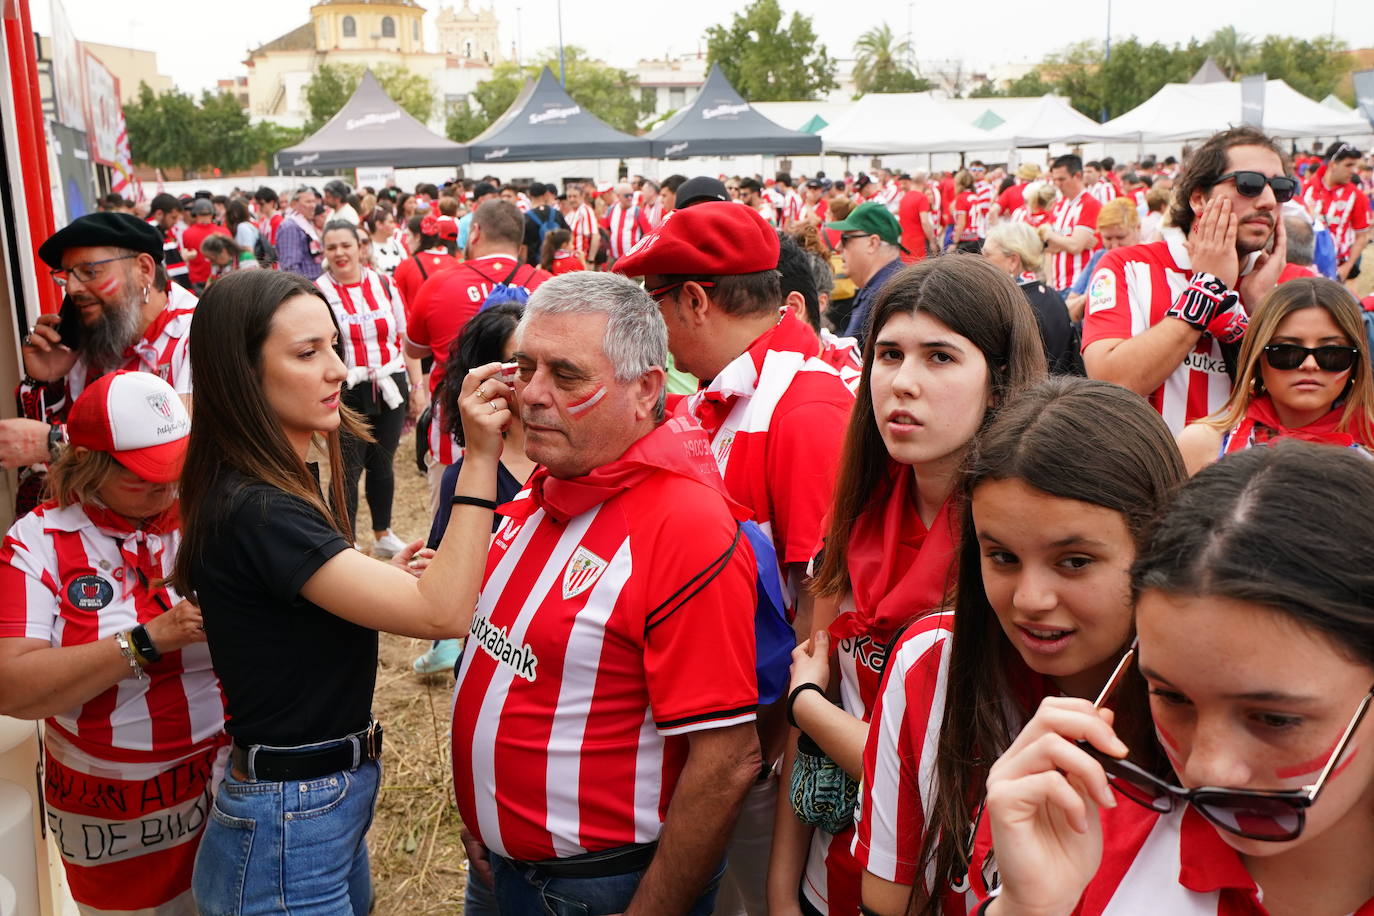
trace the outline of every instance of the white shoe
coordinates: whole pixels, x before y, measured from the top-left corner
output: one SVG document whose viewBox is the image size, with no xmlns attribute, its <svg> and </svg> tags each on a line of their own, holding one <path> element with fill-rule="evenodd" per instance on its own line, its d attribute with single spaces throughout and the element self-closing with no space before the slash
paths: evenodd
<svg viewBox="0 0 1374 916">
<path fill-rule="evenodd" d="M 376 540 L 372 549 L 372 556 L 381 559 L 390 559 L 406 548 L 407 544 L 389 530 L 384 536 Z"/>
</svg>

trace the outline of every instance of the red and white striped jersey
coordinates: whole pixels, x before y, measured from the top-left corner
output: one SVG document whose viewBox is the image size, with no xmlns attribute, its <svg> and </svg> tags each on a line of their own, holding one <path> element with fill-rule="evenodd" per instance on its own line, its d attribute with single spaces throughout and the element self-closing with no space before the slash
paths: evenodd
<svg viewBox="0 0 1374 916">
<path fill-rule="evenodd" d="M 803 219 L 804 202 L 800 194 L 793 189 L 788 189 L 784 194 L 784 201 L 782 209 L 783 225 L 785 227 Z"/>
<path fill-rule="evenodd" d="M 1326 186 L 1323 180 L 1325 165 L 1303 191 L 1303 202 L 1312 214 L 1324 222 L 1335 243 L 1338 263 L 1349 259 L 1357 233 L 1367 231 L 1370 227 L 1370 209 L 1369 200 L 1354 183 L 1348 183 L 1332 188 Z"/>
<path fill-rule="evenodd" d="M 453 435 L 445 431 L 445 419 L 443 415 L 441 399 L 435 397 L 431 403 L 431 418 L 428 430 L 428 443 L 429 453 L 438 463 L 446 465 L 454 464 L 463 454 L 463 450 Z"/>
<path fill-rule="evenodd" d="M 488 556 L 485 580 L 457 678 L 453 710 L 452 747 L 457 805 L 463 821 L 487 847 L 506 857 L 527 861 L 562 858 L 658 839 L 694 732 L 753 722 L 758 698 L 754 643 L 755 559 L 747 543 L 739 540 L 734 508 L 715 484 L 647 463 L 645 455 L 674 436 L 690 441 L 693 456 L 706 453 L 703 433 L 684 420 L 669 420 L 640 440 L 615 464 L 634 475 L 627 489 L 592 484 L 598 472 L 565 484 L 538 471 L 528 487 L 507 507 Z"/>
<path fill-rule="evenodd" d="M 775 207 L 766 197 L 761 197 L 759 203 L 755 208 L 756 210 L 769 225 L 777 228 L 779 225 L 779 209 Z"/>
<path fill-rule="evenodd" d="M 703 389 L 679 402 L 677 414 L 694 416 L 711 438 L 711 448 L 731 497 L 751 509 L 757 522 L 772 538 L 780 564 L 807 562 L 814 556 L 829 508 L 845 428 L 854 398 L 835 368 L 821 358 L 821 346 L 817 335 L 788 309 L 773 328 L 761 336 Z M 799 465 L 795 457 L 804 454 L 808 459 Z"/>
<path fill-rule="evenodd" d="M 1094 243 L 1080 253 L 1054 252 L 1051 259 L 1051 287 L 1058 290 L 1069 290 L 1080 271 L 1084 270 L 1093 253 L 1101 245 L 1095 234 L 1098 214 L 1102 204 L 1084 190 L 1072 199 L 1062 197 L 1055 203 L 1051 218 L 1055 230 L 1066 237 L 1072 235 L 1077 228 L 1085 227 L 1094 231 Z"/>
<path fill-rule="evenodd" d="M 368 368 L 391 373 L 404 371 L 401 342 L 406 332 L 406 311 L 402 298 L 395 284 L 383 275 L 368 267 L 362 267 L 359 283 L 341 284 L 327 271 L 315 281 L 325 295 L 340 327 L 346 365 L 350 368 Z"/>
<path fill-rule="evenodd" d="M 621 257 L 631 249 L 648 230 L 647 223 L 643 210 L 636 206 L 627 208 L 617 202 L 607 211 L 606 224 L 609 234 L 610 257 L 615 258 Z"/>
<path fill-rule="evenodd" d="M 1086 191 L 1101 204 L 1105 204 L 1114 199 L 1121 196 L 1115 185 L 1110 181 L 1104 178 L 1087 187 Z"/>
<path fill-rule="evenodd" d="M 896 208 L 900 199 L 901 192 L 895 181 L 889 181 L 872 197 L 874 201 L 882 204 L 896 216 Z"/>
<path fill-rule="evenodd" d="M 61 508 L 49 502 L 16 521 L 0 547 L 0 636 L 44 640 L 56 647 L 92 644 L 149 621 L 181 600 L 170 586 L 156 587 L 147 583 L 154 577 L 139 574 L 138 563 L 159 568 L 169 578 L 181 539 L 179 529 L 163 532 L 119 530 L 96 522 L 80 504 Z M 207 645 L 199 642 L 166 654 L 147 668 L 147 679 L 127 678 L 80 706 L 51 717 L 47 723 L 77 748 L 110 763 L 106 769 L 117 773 L 124 762 L 136 764 L 174 760 L 224 731 L 224 706 Z"/>
<path fill-rule="evenodd" d="M 973 190 L 974 200 L 972 215 L 979 238 L 985 238 L 989 228 L 990 214 L 991 208 L 998 195 L 996 186 L 987 181 L 980 181 L 975 183 Z"/>
<path fill-rule="evenodd" d="M 654 204 L 642 208 L 645 222 L 650 231 L 658 226 L 661 222 L 664 215 L 662 200 L 656 200 Z"/>
<path fill-rule="evenodd" d="M 598 234 L 597 220 L 594 209 L 585 203 L 566 215 L 565 219 L 572 234 L 572 244 L 574 249 L 586 259 L 590 257 L 591 239 Z"/>
<path fill-rule="evenodd" d="M 971 191 L 963 191 L 955 196 L 952 209 L 954 221 L 954 225 L 958 226 L 958 219 L 961 214 L 964 218 L 963 230 L 954 242 L 977 241 L 983 237 L 977 212 L 978 204 L 975 192 Z"/>
<path fill-rule="evenodd" d="M 1180 240 L 1162 241 L 1115 249 L 1104 254 L 1090 280 L 1082 336 L 1082 348 L 1103 339 L 1127 339 L 1143 333 L 1164 319 L 1167 309 L 1183 295 L 1193 276 L 1187 249 Z M 1224 405 L 1233 387 L 1219 342 L 1209 334 L 1203 332 L 1192 352 L 1149 398 L 1175 436 L 1188 423 L 1214 413 Z"/>
<path fill-rule="evenodd" d="M 152 373 L 168 382 L 178 394 L 189 395 L 192 390 L 192 374 L 189 350 L 189 333 L 197 297 L 188 290 L 174 282 L 168 292 L 168 303 L 145 330 L 139 340 L 125 351 L 125 362 L 117 369 Z M 70 403 L 76 399 L 92 379 L 89 364 L 79 355 L 65 379 L 65 395 L 51 402 L 46 399 L 47 388 L 37 389 L 26 384 L 20 385 L 20 399 L 27 417 L 55 423 Z"/>
<path fill-rule="evenodd" d="M 926 814 L 937 790 L 934 766 L 945 709 L 954 619 L 952 612 L 927 615 L 912 623 L 897 641 L 887 659 L 879 692 L 871 711 L 853 848 L 854 855 L 862 869 L 885 880 L 910 886 L 916 882 Z M 1018 697 L 1006 704 L 1016 731 L 1046 695 L 1054 693 L 1048 680 L 1030 671 L 1015 656 L 1008 676 Z M 955 916 L 971 911 L 976 900 L 962 889 L 942 888 L 944 913 Z M 927 887 L 932 879 L 928 873 L 920 879 Z M 976 805 L 968 812 L 972 821 Z"/>
<path fill-rule="evenodd" d="M 1103 847 L 1101 863 L 1074 911 L 1074 916 L 1121 916 L 1145 912 L 1186 916 L 1268 916 L 1261 889 L 1248 872 L 1241 856 L 1189 805 L 1166 815 L 1123 800 L 1114 808 L 1101 810 Z M 1374 898 L 1360 905 L 1350 916 L 1374 916 Z M 975 850 L 975 858 L 982 858 L 981 850 Z"/>
<path fill-rule="evenodd" d="M 282 213 L 276 212 L 269 216 L 265 216 L 254 222 L 255 226 L 263 237 L 271 244 L 275 246 L 276 242 L 277 233 L 284 217 Z"/>
</svg>

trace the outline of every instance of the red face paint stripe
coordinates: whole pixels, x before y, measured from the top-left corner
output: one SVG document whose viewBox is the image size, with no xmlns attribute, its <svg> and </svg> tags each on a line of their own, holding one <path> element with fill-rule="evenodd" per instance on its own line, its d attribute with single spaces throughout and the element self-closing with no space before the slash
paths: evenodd
<svg viewBox="0 0 1374 916">
<path fill-rule="evenodd" d="M 1339 737 L 1324 751 L 1318 756 L 1310 760 L 1275 770 L 1275 775 L 1281 779 L 1289 779 L 1317 773 L 1325 766 L 1339 741 Z M 1344 762 L 1332 773 L 1339 772 L 1354 756 L 1354 748 Z"/>
<path fill-rule="evenodd" d="M 568 413 L 573 416 L 577 416 L 584 413 L 592 408 L 603 399 L 606 393 L 604 386 L 598 386 L 595 390 L 585 398 L 569 405 L 567 409 Z"/>
<path fill-rule="evenodd" d="M 1156 721 L 1155 728 L 1158 736 L 1165 745 L 1176 752 L 1179 750 L 1178 741 L 1161 726 Z"/>
</svg>

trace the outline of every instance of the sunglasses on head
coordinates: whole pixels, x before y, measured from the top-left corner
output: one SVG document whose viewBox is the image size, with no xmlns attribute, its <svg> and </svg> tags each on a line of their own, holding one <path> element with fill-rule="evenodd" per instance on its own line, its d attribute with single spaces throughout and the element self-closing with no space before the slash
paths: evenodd
<svg viewBox="0 0 1374 916">
<path fill-rule="evenodd" d="M 1284 371 L 1297 369 L 1307 360 L 1308 356 L 1314 357 L 1319 369 L 1329 372 L 1340 372 L 1350 370 L 1360 356 L 1360 349 L 1353 347 L 1331 345 L 1309 348 L 1287 343 L 1267 344 L 1263 349 L 1265 360 L 1271 368 Z"/>
<path fill-rule="evenodd" d="M 1162 814 L 1172 813 L 1180 803 L 1191 804 L 1203 817 L 1219 829 L 1244 838 L 1265 841 L 1284 842 L 1299 838 L 1305 825 L 1306 810 L 1314 804 L 1374 699 L 1374 686 L 1363 698 L 1314 783 L 1296 790 L 1255 790 L 1206 786 L 1188 789 L 1168 783 L 1133 763 L 1107 755 L 1084 740 L 1076 744 L 1102 765 L 1113 788 L 1131 801 Z M 1094 705 L 1100 707 L 1114 689 L 1136 654 L 1134 642 L 1125 654 Z"/>
<path fill-rule="evenodd" d="M 1296 179 L 1285 176 L 1267 176 L 1257 171 L 1241 170 L 1224 174 L 1217 179 L 1216 184 L 1234 179 L 1237 190 L 1243 197 L 1254 198 L 1262 194 L 1266 185 L 1272 188 L 1276 202 L 1283 203 L 1293 199 L 1298 189 L 1298 183 Z"/>
</svg>

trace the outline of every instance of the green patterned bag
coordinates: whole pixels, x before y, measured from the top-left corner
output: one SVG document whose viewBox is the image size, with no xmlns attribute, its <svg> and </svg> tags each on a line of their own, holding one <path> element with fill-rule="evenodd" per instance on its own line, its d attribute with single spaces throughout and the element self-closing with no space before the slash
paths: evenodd
<svg viewBox="0 0 1374 916">
<path fill-rule="evenodd" d="M 793 763 L 790 788 L 793 809 L 802 821 L 832 834 L 838 834 L 852 824 L 857 799 L 859 784 L 821 750 L 809 736 L 802 732 L 798 739 L 796 755 Z"/>
</svg>

